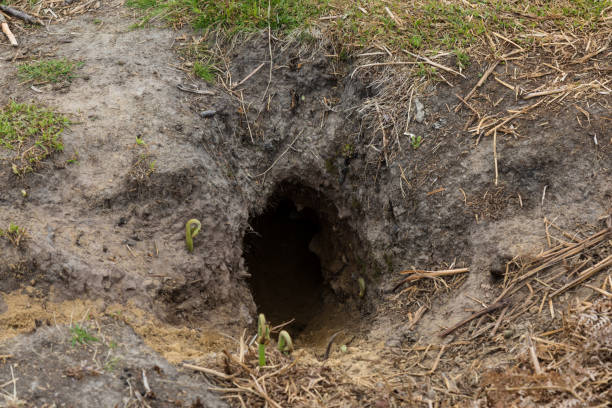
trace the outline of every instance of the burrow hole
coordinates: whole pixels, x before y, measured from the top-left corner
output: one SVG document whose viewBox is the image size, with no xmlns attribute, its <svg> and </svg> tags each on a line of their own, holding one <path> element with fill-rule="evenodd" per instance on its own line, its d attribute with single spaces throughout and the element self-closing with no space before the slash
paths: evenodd
<svg viewBox="0 0 612 408">
<path fill-rule="evenodd" d="M 267 320 L 274 325 L 295 319 L 287 328 L 294 337 L 299 339 L 303 345 L 326 337 L 328 333 L 345 328 L 347 321 L 355 322 L 358 306 L 357 262 L 353 253 L 354 247 L 350 244 L 354 236 L 337 217 L 334 210 L 318 191 L 302 185 L 284 183 L 272 194 L 263 212 L 250 218 L 249 225 L 253 229 L 245 234 L 244 243 L 246 265 L 251 276 L 249 282 L 258 313 L 265 313 Z"/>
</svg>

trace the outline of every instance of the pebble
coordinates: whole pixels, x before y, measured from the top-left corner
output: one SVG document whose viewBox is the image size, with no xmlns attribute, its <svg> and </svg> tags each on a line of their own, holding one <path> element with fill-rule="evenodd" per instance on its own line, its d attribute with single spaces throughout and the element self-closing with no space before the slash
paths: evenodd
<svg viewBox="0 0 612 408">
<path fill-rule="evenodd" d="M 419 123 L 423 123 L 425 116 L 424 106 L 419 100 L 415 98 L 415 108 L 416 112 L 415 113 L 414 120 Z"/>
<path fill-rule="evenodd" d="M 209 118 L 214 116 L 218 112 L 215 110 L 206 110 L 200 112 L 200 116 L 203 118 Z"/>
</svg>

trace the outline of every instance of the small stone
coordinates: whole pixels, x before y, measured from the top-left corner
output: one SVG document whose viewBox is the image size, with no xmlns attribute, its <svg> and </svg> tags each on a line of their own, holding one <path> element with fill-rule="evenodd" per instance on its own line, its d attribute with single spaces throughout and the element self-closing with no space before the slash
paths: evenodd
<svg viewBox="0 0 612 408">
<path fill-rule="evenodd" d="M 415 99 L 415 108 L 416 112 L 415 113 L 414 120 L 419 123 L 423 123 L 425 116 L 424 105 L 417 99 Z"/>
<path fill-rule="evenodd" d="M 218 112 L 215 110 L 206 110 L 200 112 L 200 116 L 203 118 L 209 118 L 214 116 Z"/>
<path fill-rule="evenodd" d="M 440 118 L 432 125 L 434 129 L 438 130 L 442 128 L 446 125 L 446 119 L 442 118 Z"/>
</svg>

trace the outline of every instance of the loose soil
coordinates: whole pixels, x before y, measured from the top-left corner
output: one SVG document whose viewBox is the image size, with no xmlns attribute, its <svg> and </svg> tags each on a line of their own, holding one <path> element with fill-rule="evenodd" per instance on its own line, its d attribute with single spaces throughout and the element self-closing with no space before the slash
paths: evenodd
<svg viewBox="0 0 612 408">
<path fill-rule="evenodd" d="M 443 339 L 437 334 L 495 300 L 509 260 L 525 264 L 559 242 L 550 242 L 553 228 L 575 232 L 580 240 L 599 230 L 612 210 L 612 135 L 609 130 L 611 94 L 600 94 L 588 108 L 588 120 L 577 118 L 576 104 L 566 101 L 516 119 L 516 134 L 484 136 L 467 131 L 468 109 L 453 111 L 458 97 L 471 91 L 484 67 L 472 67 L 465 80 L 425 83 L 414 95 L 423 106 L 423 121 L 412 121 L 409 132 L 423 137 L 421 145 L 412 147 L 408 136 L 389 145 L 360 108 L 383 91 L 366 74 L 351 76 L 358 62 L 331 57 L 328 50 L 295 40 L 273 43 L 274 69 L 253 71 L 271 56 L 266 32 L 240 36 L 238 40 L 221 44 L 227 71 L 215 85 L 194 78 L 183 56 L 184 45 L 200 37 L 197 33 L 159 28 L 132 29 L 133 19 L 121 2 L 103 2 L 100 9 L 48 27 L 21 32 L 19 49 L 0 48 L 1 106 L 12 100 L 46 106 L 67 116 L 73 122 L 63 135 L 64 151 L 46 159 L 35 173 L 17 177 L 8 160 L 0 162 L 0 229 L 14 223 L 26 229 L 27 237 L 18 247 L 0 236 L 0 386 L 7 403 L 29 406 L 240 406 L 240 401 L 206 389 L 220 377 L 183 368 L 183 361 L 238 376 L 222 350 L 234 351 L 254 336 L 256 313 L 265 312 L 273 327 L 295 318 L 284 328 L 294 335 L 297 350 L 290 358 L 268 347 L 272 363 L 300 360 L 308 369 L 291 371 L 310 396 L 283 406 L 399 406 L 468 403 L 457 387 L 477 387 L 482 378 L 453 376 L 475 361 L 451 350 L 462 338 Z M 83 61 L 72 82 L 32 86 L 17 79 L 20 62 L 49 57 Z M 465 267 L 470 272 L 412 287 L 397 286 L 404 269 L 435 270 Z M 502 84 L 489 79 L 476 103 L 493 103 L 504 97 L 499 109 L 519 110 L 531 103 L 515 99 Z M 500 370 L 519 353 L 509 348 L 483 350 L 477 368 Z M 559 313 L 541 317 L 541 309 L 529 330 L 538 333 L 556 329 L 563 319 Z M 196 217 L 202 223 L 191 254 L 185 248 L 185 222 Z M 446 386 L 419 382 L 435 372 L 446 345 L 450 344 L 444 365 Z M 86 327 L 98 341 L 73 345 L 74 325 Z M 497 333 L 526 333 L 528 323 L 505 322 Z M 408 348 L 417 344 L 429 344 L 415 364 L 406 355 Z M 612 245 L 606 239 L 588 259 L 603 260 Z M 583 287 L 571 295 L 592 302 L 597 292 Z M 605 290 L 609 267 L 589 284 Z M 392 382 L 397 373 L 412 389 L 412 395 Z M 316 396 L 310 390 L 319 382 L 330 393 Z M 565 298 L 556 308 L 563 311 L 573 298 Z M 365 294 L 360 296 L 359 277 L 365 280 Z M 241 85 L 228 92 L 229 79 Z M 211 93 L 184 92 L 178 86 Z M 498 67 L 499 76 L 514 67 Z M 321 363 L 328 347 L 332 357 Z M 505 383 L 491 376 L 489 384 Z M 392 121 L 382 111 L 380 121 Z M 250 404 L 265 406 L 264 398 Z M 329 337 L 339 332 L 331 347 Z"/>
</svg>

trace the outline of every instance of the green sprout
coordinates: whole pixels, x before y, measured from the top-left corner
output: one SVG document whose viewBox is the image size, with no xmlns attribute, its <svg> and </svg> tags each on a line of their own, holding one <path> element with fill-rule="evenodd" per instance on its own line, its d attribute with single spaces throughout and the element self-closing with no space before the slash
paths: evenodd
<svg viewBox="0 0 612 408">
<path fill-rule="evenodd" d="M 261 367 L 265 366 L 266 362 L 265 352 L 265 348 L 270 339 L 270 327 L 266 324 L 266 320 L 264 314 L 259 314 L 258 323 L 258 332 L 257 341 L 259 345 L 258 349 L 259 353 L 259 366 Z"/>
<path fill-rule="evenodd" d="M 288 332 L 284 330 L 282 330 L 279 334 L 278 343 L 278 347 L 279 351 L 287 353 L 293 351 L 293 345 L 292 340 Z"/>
<path fill-rule="evenodd" d="M 363 278 L 361 276 L 359 279 L 358 277 L 359 293 L 359 297 L 362 298 L 365 294 L 365 282 Z"/>
<path fill-rule="evenodd" d="M 189 252 L 193 252 L 193 239 L 199 232 L 201 228 L 201 224 L 199 220 L 195 219 L 190 219 L 186 224 L 186 244 Z"/>
<path fill-rule="evenodd" d="M 89 333 L 85 327 L 78 325 L 80 324 L 75 324 L 75 326 L 71 328 L 72 336 L 72 346 L 74 346 L 78 343 L 81 344 L 85 344 L 91 342 L 96 342 L 100 340 Z"/>
<path fill-rule="evenodd" d="M 410 136 L 410 142 L 413 149 L 415 150 L 419 148 L 422 142 L 422 136 L 418 135 L 419 136 L 411 135 Z"/>
</svg>

